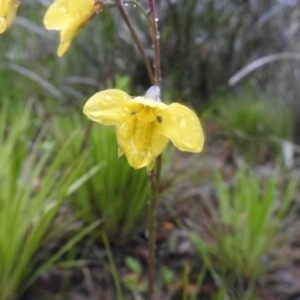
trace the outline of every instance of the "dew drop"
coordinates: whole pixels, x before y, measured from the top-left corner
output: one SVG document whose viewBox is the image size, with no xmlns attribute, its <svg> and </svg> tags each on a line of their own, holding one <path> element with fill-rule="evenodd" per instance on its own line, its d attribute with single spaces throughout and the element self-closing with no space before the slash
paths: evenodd
<svg viewBox="0 0 300 300">
<path fill-rule="evenodd" d="M 181 114 L 179 118 L 179 124 L 181 127 L 185 127 L 187 123 L 187 120 L 184 114 Z"/>
<path fill-rule="evenodd" d="M 198 46 L 203 44 L 205 40 L 205 37 L 203 35 L 199 35 L 194 38 L 194 43 Z"/>
<path fill-rule="evenodd" d="M 159 39 L 160 39 L 160 35 L 161 36 L 159 31 L 158 33 L 157 31 L 156 38 Z"/>
<path fill-rule="evenodd" d="M 102 111 L 94 111 L 90 113 L 92 117 L 98 117 L 102 116 Z"/>
<path fill-rule="evenodd" d="M 127 8 L 128 5 L 128 2 L 124 2 L 124 4 Z"/>
<path fill-rule="evenodd" d="M 193 148 L 194 144 L 190 137 L 186 136 L 185 136 L 182 142 L 183 142 L 184 145 L 189 148 Z"/>
<path fill-rule="evenodd" d="M 121 111 L 121 115 L 122 117 L 126 117 L 126 116 L 130 115 L 130 109 L 127 107 L 123 108 L 123 110 Z"/>
<path fill-rule="evenodd" d="M 68 6 L 67 1 L 58 1 L 57 6 L 60 11 L 66 13 L 68 12 Z"/>
<path fill-rule="evenodd" d="M 133 7 L 136 8 L 136 4 L 134 4 Z"/>
<path fill-rule="evenodd" d="M 111 100 L 112 97 L 108 95 L 106 95 L 104 96 L 103 105 L 105 106 L 110 105 L 108 104 L 112 101 Z"/>
<path fill-rule="evenodd" d="M 159 18 L 156 14 L 155 16 L 155 21 L 158 22 L 159 20 Z"/>
</svg>

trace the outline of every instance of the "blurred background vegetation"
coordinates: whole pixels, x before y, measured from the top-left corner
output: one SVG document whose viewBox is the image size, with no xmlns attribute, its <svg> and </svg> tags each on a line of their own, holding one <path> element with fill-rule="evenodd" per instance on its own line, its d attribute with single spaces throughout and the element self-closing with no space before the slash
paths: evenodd
<svg viewBox="0 0 300 300">
<path fill-rule="evenodd" d="M 205 151 L 200 155 L 180 154 L 170 147 L 164 156 L 158 230 L 158 294 L 163 299 L 260 299 L 300 299 L 299 263 L 300 259 L 299 188 L 298 184 L 300 141 L 300 71 L 299 64 L 300 2 L 295 0 L 156 0 L 160 39 L 162 71 L 161 85 L 163 102 L 181 102 L 193 108 L 201 118 L 206 134 Z M 0 300 L 23 299 L 61 299 L 145 299 L 145 217 L 148 188 L 146 170 L 135 171 L 129 168 L 124 157 L 117 161 L 117 146 L 112 128 L 104 128 L 95 123 L 88 133 L 89 121 L 81 113 L 86 100 L 99 90 L 110 88 L 120 88 L 132 95 L 142 95 L 151 86 L 140 54 L 116 8 L 103 9 L 91 23 L 79 33 L 64 56 L 60 58 L 56 55 L 59 39 L 59 32 L 45 31 L 43 17 L 51 0 L 23 0 L 13 26 L 0 37 L 0 188 L 0 228 L 8 228 L 6 234 L 0 229 Z M 126 8 L 149 59 L 153 58 L 150 31 L 147 21 L 134 4 L 126 2 Z M 252 62 L 258 67 L 244 77 L 238 72 Z M 80 287 L 86 290 L 87 298 L 78 298 Z M 147 0 L 139 0 L 143 6 L 147 8 Z"/>
</svg>

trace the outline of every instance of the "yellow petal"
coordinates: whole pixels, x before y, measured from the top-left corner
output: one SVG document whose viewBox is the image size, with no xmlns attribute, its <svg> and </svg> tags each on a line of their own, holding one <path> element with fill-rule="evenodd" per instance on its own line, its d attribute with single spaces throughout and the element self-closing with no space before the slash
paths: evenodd
<svg viewBox="0 0 300 300">
<path fill-rule="evenodd" d="M 172 103 L 167 110 L 162 111 L 161 115 L 163 116 L 161 124 L 162 126 L 162 134 L 169 138 L 173 143 L 176 147 L 182 151 L 195 152 L 201 152 L 203 147 L 204 141 L 204 135 L 199 119 L 193 111 L 186 107 L 177 103 Z"/>
<path fill-rule="evenodd" d="M 60 44 L 57 55 L 62 56 L 69 46 L 71 41 L 86 24 L 94 17 L 101 6 L 101 4 L 95 4 L 95 0 L 56 0 L 48 9 L 44 18 L 44 24 L 47 30 L 61 30 L 60 39 Z"/>
<path fill-rule="evenodd" d="M 151 99 L 149 99 L 142 97 L 138 96 L 140 97 L 136 97 L 131 100 L 132 103 L 137 103 L 142 104 L 146 106 L 153 107 L 157 107 L 161 109 L 165 109 L 169 106 L 160 101 L 156 101 Z"/>
<path fill-rule="evenodd" d="M 0 0 L 0 34 L 7 30 L 11 25 L 16 14 L 18 7 L 20 4 L 21 3 L 20 0 Z"/>
<path fill-rule="evenodd" d="M 126 155 L 129 165 L 136 169 L 137 169 L 147 166 L 152 169 L 155 158 L 162 153 L 168 143 L 168 139 L 162 135 L 161 130 L 161 125 L 157 121 L 153 122 L 145 122 L 139 121 L 135 115 L 127 119 L 126 122 L 120 124 L 116 126 L 116 132 L 119 146 L 120 150 L 119 152 L 120 154 L 124 153 Z"/>
<path fill-rule="evenodd" d="M 58 56 L 62 56 L 66 51 L 70 45 L 71 42 L 77 34 L 78 34 L 82 27 L 81 24 L 82 20 L 72 20 L 68 25 L 67 27 L 61 30 L 60 35 L 60 44 L 57 53 Z"/>
<path fill-rule="evenodd" d="M 45 15 L 43 20 L 45 28 L 51 30 L 60 30 L 64 28 L 70 24 L 73 20 L 80 19 L 84 19 L 88 18 L 89 12 L 98 7 L 94 5 L 94 0 L 58 0 L 50 5 Z"/>
<path fill-rule="evenodd" d="M 60 57 L 64 54 L 69 47 L 71 42 L 70 40 L 68 41 L 67 42 L 61 39 L 61 42 L 57 51 L 57 55 Z"/>
<path fill-rule="evenodd" d="M 72 16 L 65 13 L 61 7 L 59 1 L 55 1 L 57 2 L 52 3 L 45 14 L 43 22 L 46 29 L 51 30 L 60 30 L 65 27 L 72 22 L 73 18 Z"/>
<path fill-rule="evenodd" d="M 88 100 L 85 105 L 83 112 L 92 120 L 104 125 L 115 125 L 125 121 L 125 120 L 131 116 L 131 111 L 126 105 L 131 98 L 123 91 L 114 89 L 110 89 L 97 93 Z"/>
</svg>

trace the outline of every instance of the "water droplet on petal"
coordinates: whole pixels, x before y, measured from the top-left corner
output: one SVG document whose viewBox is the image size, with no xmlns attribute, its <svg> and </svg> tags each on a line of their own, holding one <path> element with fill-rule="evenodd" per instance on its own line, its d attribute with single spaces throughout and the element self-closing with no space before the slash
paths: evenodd
<svg viewBox="0 0 300 300">
<path fill-rule="evenodd" d="M 69 12 L 68 11 L 68 6 L 67 1 L 58 1 L 57 6 L 59 10 L 65 13 Z"/>
<path fill-rule="evenodd" d="M 128 107 L 124 107 L 121 112 L 121 116 L 124 117 L 128 116 L 129 114 L 130 116 L 130 109 Z"/>
<path fill-rule="evenodd" d="M 111 101 L 112 97 L 108 95 L 106 95 L 104 96 L 103 105 L 105 106 L 109 105 L 109 104 Z"/>
<path fill-rule="evenodd" d="M 187 123 L 187 120 L 185 115 L 183 114 L 182 113 L 179 117 L 179 124 L 181 127 L 185 127 Z"/>
<path fill-rule="evenodd" d="M 102 111 L 94 111 L 89 114 L 93 117 L 100 117 L 102 115 Z"/>
<path fill-rule="evenodd" d="M 194 147 L 194 143 L 193 142 L 189 136 L 185 136 L 183 139 L 183 141 L 182 141 L 185 146 L 189 148 L 193 148 Z"/>
</svg>

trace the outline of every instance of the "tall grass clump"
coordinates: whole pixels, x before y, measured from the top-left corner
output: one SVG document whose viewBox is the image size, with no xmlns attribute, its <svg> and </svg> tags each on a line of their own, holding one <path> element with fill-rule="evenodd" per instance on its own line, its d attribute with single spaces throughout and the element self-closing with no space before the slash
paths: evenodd
<svg viewBox="0 0 300 300">
<path fill-rule="evenodd" d="M 71 117 L 66 118 L 62 115 L 58 117 L 53 118 L 53 124 L 55 131 L 59 133 L 56 137 L 61 142 L 75 129 L 81 129 L 81 139 L 83 143 L 77 147 L 89 148 L 89 154 L 85 161 L 84 169 L 92 172 L 89 179 L 79 187 L 77 191 L 70 196 L 70 200 L 73 206 L 74 211 L 84 220 L 88 223 L 92 223 L 99 219 L 103 222 L 102 226 L 106 233 L 110 241 L 116 241 L 123 243 L 135 233 L 142 229 L 144 224 L 139 223 L 140 218 L 146 214 L 146 204 L 148 192 L 148 178 L 145 170 L 135 170 L 129 166 L 124 157 L 117 159 L 118 151 L 114 128 L 110 127 L 101 127 L 97 125 L 93 125 L 87 138 L 84 128 L 87 126 L 79 114 L 74 113 Z M 76 151 L 68 154 L 69 160 L 71 160 Z"/>
<path fill-rule="evenodd" d="M 79 157 L 67 167 L 63 167 L 64 155 L 69 152 L 76 140 L 74 135 L 68 139 L 62 144 L 60 149 L 55 149 L 54 144 L 46 147 L 45 129 L 41 122 L 36 125 L 31 113 L 32 105 L 21 103 L 11 108 L 10 101 L 2 101 L 0 112 L 0 226 L 0 299 L 5 300 L 17 299 L 40 274 L 47 269 L 66 251 L 71 247 L 75 240 L 70 241 L 57 253 L 49 253 L 48 246 L 61 233 L 65 224 L 57 224 L 53 227 L 55 217 L 64 200 L 70 192 L 70 188 L 77 178 L 82 165 L 83 157 Z M 85 234 L 87 229 L 83 229 L 80 235 Z"/>
<path fill-rule="evenodd" d="M 246 89 L 244 93 L 235 97 L 227 97 L 220 99 L 215 103 L 216 113 L 212 118 L 213 122 L 221 128 L 223 136 L 228 139 L 230 145 L 249 159 L 250 158 L 269 155 L 274 158 L 274 154 L 279 154 L 281 149 L 281 145 L 280 141 L 290 140 L 292 135 L 293 119 L 292 112 L 284 105 L 276 100 L 256 96 L 255 93 Z"/>
<path fill-rule="evenodd" d="M 249 172 L 241 169 L 236 177 L 236 181 L 233 187 L 226 186 L 224 179 L 217 173 L 215 199 L 208 199 L 204 205 L 209 217 L 200 221 L 198 233 L 191 233 L 192 241 L 218 284 L 232 290 L 238 299 L 249 299 L 255 285 L 259 280 L 263 280 L 267 274 L 282 258 L 274 255 L 290 242 L 292 238 L 288 233 L 282 235 L 291 217 L 291 202 L 296 186 L 296 180 L 292 179 L 284 189 L 280 189 L 278 178 L 274 177 L 262 180 Z M 292 226 L 299 226 L 298 223 Z"/>
</svg>

